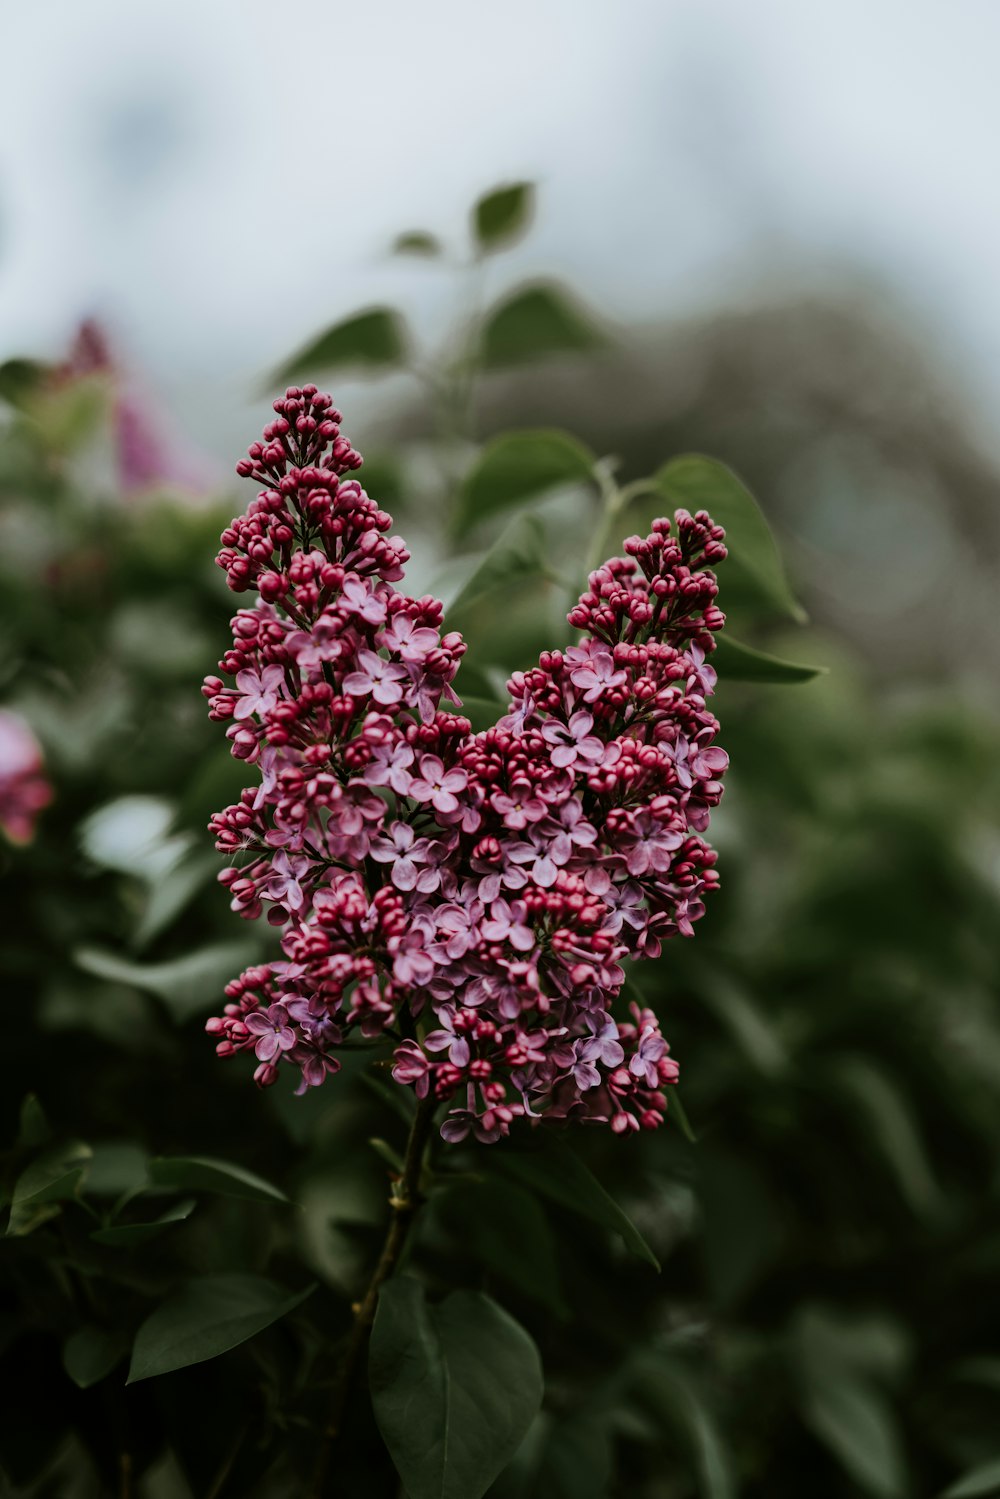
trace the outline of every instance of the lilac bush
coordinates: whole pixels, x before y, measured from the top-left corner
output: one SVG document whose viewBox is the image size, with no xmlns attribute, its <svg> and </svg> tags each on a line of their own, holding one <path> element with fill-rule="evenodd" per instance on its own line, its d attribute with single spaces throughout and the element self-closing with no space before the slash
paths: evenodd
<svg viewBox="0 0 1000 1499">
<path fill-rule="evenodd" d="M 221 874 L 237 914 L 280 927 L 282 958 L 250 967 L 227 987 L 225 1012 L 207 1023 L 221 1057 L 252 1052 L 259 1086 L 272 1084 L 283 1063 L 300 1072 L 299 1092 L 322 1083 L 339 1068 L 338 1051 L 350 1037 L 394 1042 L 392 1076 L 420 1098 L 451 1104 L 440 1130 L 447 1140 L 497 1141 L 518 1117 L 603 1122 L 617 1133 L 661 1124 L 678 1070 L 654 1013 L 633 1003 L 628 1021 L 612 1014 L 626 981 L 622 960 L 656 957 L 668 937 L 690 934 L 718 877 L 705 833 L 727 763 L 707 701 L 716 681 L 709 659 L 723 621 L 711 566 L 725 557 L 724 533 L 705 512 L 678 511 L 596 570 L 568 618 L 579 643 L 543 653 L 535 667 L 510 678 L 508 709 L 489 730 L 474 734 L 453 686 L 466 646 L 459 633 L 445 631 L 441 602 L 398 591 L 409 553 L 355 476 L 363 461 L 344 435 L 331 398 L 310 385 L 289 388 L 238 471 L 262 489 L 223 534 L 218 560 L 233 591 L 259 595 L 233 619 L 233 644 L 205 685 L 212 718 L 226 724 L 233 754 L 257 770 L 257 782 L 211 820 L 218 847 L 233 861 Z"/>
</svg>

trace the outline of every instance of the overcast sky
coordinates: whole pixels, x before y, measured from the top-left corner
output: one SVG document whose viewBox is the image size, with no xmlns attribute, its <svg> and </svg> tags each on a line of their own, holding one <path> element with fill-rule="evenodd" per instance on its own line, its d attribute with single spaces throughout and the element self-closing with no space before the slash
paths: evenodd
<svg viewBox="0 0 1000 1499">
<path fill-rule="evenodd" d="M 817 278 L 851 262 L 913 306 L 981 388 L 984 406 L 1000 395 L 1000 205 L 995 158 L 1000 132 L 1000 4 L 986 0 L 554 0 L 369 0 L 286 6 L 254 0 L 0 0 L 5 68 L 0 101 L 0 352 L 58 352 L 83 312 L 107 319 L 131 360 L 166 390 L 186 380 L 204 394 L 252 388 L 261 372 L 321 325 L 365 302 L 397 298 L 430 330 L 445 308 L 449 284 L 440 272 L 389 261 L 383 250 L 398 229 L 419 225 L 460 238 L 469 200 L 498 180 L 531 176 L 542 184 L 537 232 L 495 270 L 499 282 L 531 271 L 567 274 L 602 309 L 621 320 L 676 315 L 739 296 L 794 260 Z"/>
</svg>

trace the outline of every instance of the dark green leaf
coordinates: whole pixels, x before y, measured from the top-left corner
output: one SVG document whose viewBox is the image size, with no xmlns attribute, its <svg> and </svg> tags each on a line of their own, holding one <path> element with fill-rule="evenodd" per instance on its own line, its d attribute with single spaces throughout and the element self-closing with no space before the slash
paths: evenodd
<svg viewBox="0 0 1000 1499">
<path fill-rule="evenodd" d="M 297 1294 L 256 1275 L 220 1274 L 189 1281 L 169 1297 L 140 1327 L 135 1341 L 127 1383 L 133 1383 L 216 1357 L 247 1340 L 296 1308 L 312 1293 L 313 1286 Z"/>
<path fill-rule="evenodd" d="M 754 582 L 762 600 L 775 611 L 802 623 L 806 616 L 789 589 L 779 551 L 764 516 L 751 494 L 733 472 L 722 463 L 699 454 L 686 454 L 671 460 L 658 471 L 652 481 L 669 502 L 670 509 L 685 508 L 693 512 L 704 508 L 726 531 L 726 544 L 731 556 L 725 565 L 746 573 Z"/>
<path fill-rule="evenodd" d="M 674 1120 L 689 1143 L 696 1144 L 697 1138 L 689 1120 L 681 1100 L 679 1089 L 674 1085 L 667 1094 L 667 1117 Z"/>
<path fill-rule="evenodd" d="M 836 1060 L 835 1073 L 838 1085 L 863 1114 L 863 1135 L 885 1158 L 893 1172 L 903 1195 L 915 1211 L 928 1214 L 937 1206 L 940 1196 L 911 1107 L 892 1080 L 876 1065 L 863 1056 L 849 1056 Z"/>
<path fill-rule="evenodd" d="M 476 242 L 480 249 L 487 253 L 513 241 L 521 235 L 530 224 L 535 205 L 535 186 L 529 182 L 519 182 L 497 188 L 480 198 L 474 206 L 473 223 Z"/>
<path fill-rule="evenodd" d="M 561 431 L 540 429 L 506 433 L 488 443 L 463 481 L 454 522 L 455 535 L 462 536 L 476 524 L 514 506 L 521 505 L 558 486 L 592 480 L 595 458 L 586 447 L 570 435 Z"/>
<path fill-rule="evenodd" d="M 195 1199 L 185 1199 L 170 1208 L 155 1220 L 137 1223 L 119 1224 L 91 1232 L 90 1238 L 105 1246 L 129 1249 L 139 1246 L 157 1237 L 169 1226 L 187 1219 L 196 1205 Z"/>
<path fill-rule="evenodd" d="M 222 995 L 225 984 L 254 958 L 257 947 L 245 939 L 235 942 L 218 943 L 170 961 L 156 964 L 142 964 L 96 948 L 79 948 L 73 954 L 77 966 L 92 975 L 152 992 L 164 1002 L 176 1020 L 181 1022 L 223 1000 Z"/>
<path fill-rule="evenodd" d="M 405 360 L 408 343 L 405 326 L 399 314 L 391 308 L 377 307 L 362 312 L 330 328 L 291 357 L 272 377 L 276 383 L 285 383 L 299 378 L 310 379 L 316 374 L 336 368 L 352 367 L 371 371 L 399 366 Z"/>
<path fill-rule="evenodd" d="M 15 406 L 19 406 L 36 391 L 40 389 L 48 377 L 50 372 L 46 366 L 37 361 L 15 357 L 0 363 L 0 398 Z"/>
<path fill-rule="evenodd" d="M 148 1185 L 149 1156 L 147 1152 L 134 1141 L 116 1141 L 95 1144 L 87 1173 L 86 1188 L 87 1195 L 115 1199 L 123 1194 L 134 1194 Z"/>
<path fill-rule="evenodd" d="M 680 1426 L 689 1441 L 702 1499 L 734 1499 L 736 1491 L 729 1454 L 720 1434 L 717 1423 L 695 1380 L 683 1366 L 662 1358 L 646 1357 L 641 1362 L 641 1387 L 643 1400 Z"/>
<path fill-rule="evenodd" d="M 516 1150 L 499 1146 L 491 1150 L 489 1161 L 526 1186 L 595 1223 L 618 1234 L 631 1252 L 659 1270 L 659 1262 L 637 1228 L 570 1147 L 553 1135 L 546 1135 L 536 1149 Z"/>
<path fill-rule="evenodd" d="M 1000 1494 L 1000 1457 L 977 1466 L 947 1488 L 940 1499 L 980 1499 L 984 1496 Z"/>
<path fill-rule="evenodd" d="M 174 921 L 189 904 L 197 893 L 215 880 L 219 867 L 218 855 L 212 852 L 193 850 L 183 857 L 159 879 L 151 885 L 145 910 L 134 934 L 133 945 L 138 949 L 145 947 Z"/>
<path fill-rule="evenodd" d="M 556 285 L 540 284 L 516 290 L 488 315 L 482 334 L 482 359 L 487 367 L 498 368 L 559 354 L 591 351 L 607 344 L 607 338 L 590 314 Z"/>
<path fill-rule="evenodd" d="M 481 560 L 448 608 L 449 623 L 464 610 L 469 609 L 485 596 L 500 588 L 507 588 L 528 578 L 545 576 L 546 570 L 544 527 L 534 515 L 520 515 L 513 520 Z"/>
<path fill-rule="evenodd" d="M 525 1330 L 485 1294 L 457 1290 L 436 1305 L 428 1305 L 422 1286 L 405 1277 L 389 1281 L 381 1290 L 372 1334 L 369 1364 L 370 1383 L 376 1421 L 411 1499 L 479 1499 L 516 1451 L 539 1408 L 542 1395 L 542 1371 L 537 1349 Z"/>
<path fill-rule="evenodd" d="M 63 1348 L 62 1361 L 67 1374 L 79 1388 L 86 1389 L 99 1382 L 109 1374 L 129 1350 L 127 1340 L 120 1334 L 88 1323 L 69 1337 Z"/>
<path fill-rule="evenodd" d="M 876 1499 L 898 1499 L 909 1492 L 897 1427 L 888 1404 L 880 1392 L 863 1381 L 834 1370 L 829 1378 L 813 1382 L 804 1392 L 803 1413 L 806 1422 L 858 1484 Z"/>
<path fill-rule="evenodd" d="M 562 1292 L 553 1231 L 535 1196 L 512 1183 L 495 1179 L 480 1183 L 463 1182 L 450 1187 L 442 1194 L 441 1207 L 445 1220 L 489 1270 L 528 1296 L 551 1308 L 560 1318 L 570 1316 Z"/>
<path fill-rule="evenodd" d="M 34 1093 L 29 1093 L 22 1102 L 19 1120 L 18 1145 L 25 1149 L 35 1149 L 42 1145 L 50 1138 L 51 1130 L 38 1098 Z"/>
<path fill-rule="evenodd" d="M 614 1454 L 611 1435 L 603 1410 L 582 1410 L 551 1427 L 541 1462 L 541 1488 L 537 1491 L 552 1499 L 608 1499 Z"/>
<path fill-rule="evenodd" d="M 77 1141 L 50 1148 L 29 1165 L 17 1180 L 13 1189 L 8 1235 L 23 1236 L 51 1215 L 50 1205 L 76 1196 L 84 1177 L 92 1153 L 89 1146 Z"/>
<path fill-rule="evenodd" d="M 774 683 L 806 682 L 826 673 L 826 668 L 780 659 L 735 640 L 725 632 L 717 637 L 716 648 L 710 659 L 719 676 L 726 679 Z"/>
<path fill-rule="evenodd" d="M 278 1188 L 255 1174 L 236 1164 L 210 1158 L 190 1157 L 154 1158 L 150 1164 L 150 1179 L 156 1185 L 184 1190 L 207 1191 L 218 1195 L 260 1201 L 287 1203 L 288 1199 Z"/>
<path fill-rule="evenodd" d="M 394 254 L 405 254 L 431 258 L 439 256 L 442 249 L 441 244 L 435 236 L 426 231 L 415 230 L 401 233 L 393 243 L 392 249 Z"/>
</svg>

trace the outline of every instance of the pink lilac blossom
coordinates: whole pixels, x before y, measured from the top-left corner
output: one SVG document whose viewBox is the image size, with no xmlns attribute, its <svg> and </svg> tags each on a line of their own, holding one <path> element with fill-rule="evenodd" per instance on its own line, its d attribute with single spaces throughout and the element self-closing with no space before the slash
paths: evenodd
<svg viewBox="0 0 1000 1499">
<path fill-rule="evenodd" d="M 27 844 L 33 839 L 38 814 L 52 801 L 52 789 L 44 773 L 42 752 L 32 731 L 20 716 L 6 710 L 0 710 L 0 829 L 12 843 Z"/>
<path fill-rule="evenodd" d="M 275 402 L 276 416 L 237 471 L 259 483 L 260 493 L 224 532 L 218 561 L 234 591 L 258 596 L 234 617 L 231 649 L 205 684 L 211 718 L 226 725 L 233 756 L 258 769 L 261 781 L 211 820 L 218 847 L 234 861 L 221 875 L 237 914 L 280 926 L 282 959 L 250 968 L 227 987 L 225 1012 L 207 1023 L 221 1056 L 254 1053 L 258 1085 L 274 1083 L 282 1064 L 298 1069 L 300 1093 L 338 1070 L 337 1050 L 352 1035 L 393 1044 L 394 1081 L 450 1107 L 440 1131 L 447 1140 L 496 1141 L 520 1118 L 602 1121 L 617 1133 L 661 1124 L 678 1070 L 653 1012 L 633 1006 L 631 1020 L 614 1018 L 628 960 L 657 956 L 665 939 L 690 934 L 717 879 L 714 853 L 701 836 L 720 797 L 727 756 L 714 742 L 718 724 L 705 705 L 716 678 L 707 660 L 723 622 L 712 565 L 725 557 L 724 534 L 705 512 L 662 520 L 596 571 L 568 619 L 582 639 L 509 680 L 509 710 L 490 730 L 473 734 L 451 686 L 466 647 L 458 633 L 445 633 L 441 603 L 397 590 L 409 553 L 354 476 L 362 461 L 343 434 L 330 398 L 307 384 Z"/>
</svg>

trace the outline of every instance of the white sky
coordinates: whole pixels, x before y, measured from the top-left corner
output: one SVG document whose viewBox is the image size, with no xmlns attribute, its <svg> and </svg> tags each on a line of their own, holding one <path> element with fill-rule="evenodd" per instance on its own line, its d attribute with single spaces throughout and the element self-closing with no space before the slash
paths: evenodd
<svg viewBox="0 0 1000 1499">
<path fill-rule="evenodd" d="M 0 105 L 0 354 L 59 351 L 82 313 L 103 315 L 132 359 L 165 391 L 186 382 L 206 401 L 254 389 L 262 372 L 321 326 L 367 302 L 398 299 L 428 329 L 447 306 L 447 279 L 423 265 L 390 262 L 383 250 L 398 229 L 419 226 L 460 234 L 469 200 L 502 178 L 535 177 L 542 187 L 537 232 L 497 267 L 498 283 L 527 272 L 566 274 L 600 308 L 620 320 L 682 315 L 717 298 L 735 298 L 797 258 L 816 277 L 852 261 L 911 303 L 940 333 L 950 361 L 968 366 L 986 405 L 1000 394 L 1000 197 L 995 159 L 1000 128 L 998 0 L 597 0 L 374 0 L 294 6 L 239 0 L 0 0 L 4 68 Z"/>
</svg>

